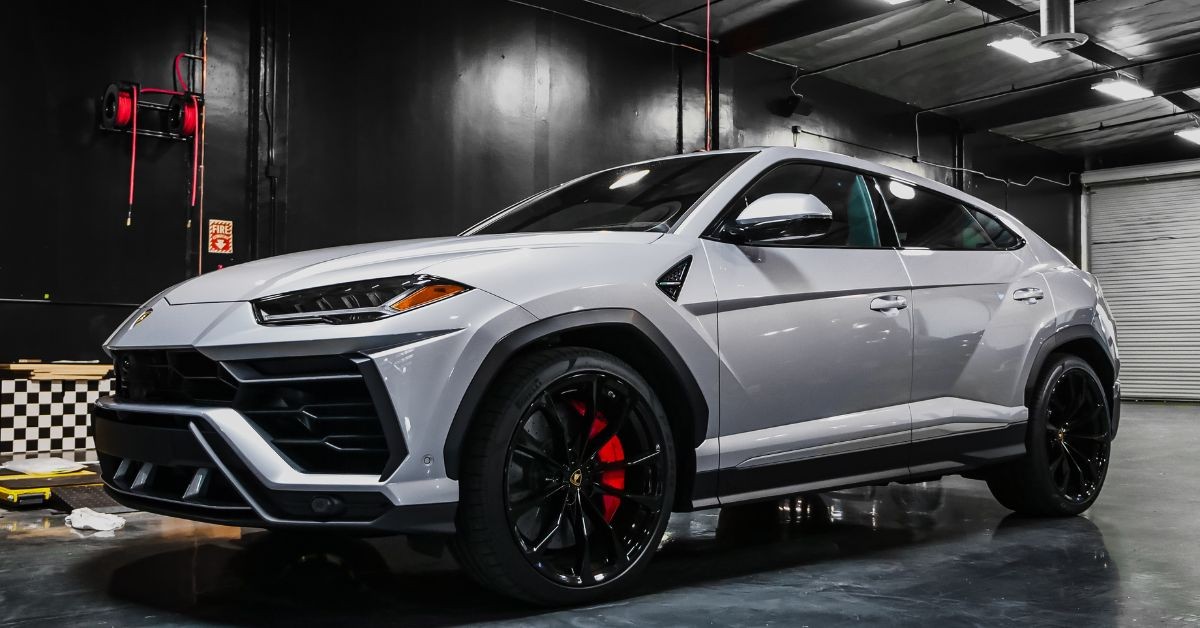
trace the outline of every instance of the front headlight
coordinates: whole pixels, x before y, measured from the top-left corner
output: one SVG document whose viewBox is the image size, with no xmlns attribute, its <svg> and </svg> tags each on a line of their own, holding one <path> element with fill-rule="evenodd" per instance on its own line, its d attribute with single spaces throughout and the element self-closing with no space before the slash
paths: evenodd
<svg viewBox="0 0 1200 628">
<path fill-rule="evenodd" d="M 375 321 L 442 300 L 472 289 L 466 285 L 427 275 L 416 275 L 346 283 L 303 290 L 265 297 L 251 301 L 257 320 L 262 324 L 273 325 L 318 323 L 341 324 Z"/>
</svg>

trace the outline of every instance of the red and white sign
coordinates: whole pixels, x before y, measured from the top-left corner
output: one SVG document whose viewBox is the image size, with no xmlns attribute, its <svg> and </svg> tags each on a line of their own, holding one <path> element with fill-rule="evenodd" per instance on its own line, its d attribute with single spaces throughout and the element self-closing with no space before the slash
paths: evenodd
<svg viewBox="0 0 1200 628">
<path fill-rule="evenodd" d="M 233 254 L 233 221 L 229 220 L 222 220 L 210 219 L 208 222 L 208 253 Z"/>
</svg>

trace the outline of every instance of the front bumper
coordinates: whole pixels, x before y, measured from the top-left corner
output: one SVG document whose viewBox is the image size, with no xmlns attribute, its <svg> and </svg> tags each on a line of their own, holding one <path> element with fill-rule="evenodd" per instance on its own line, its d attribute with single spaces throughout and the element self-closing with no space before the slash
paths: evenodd
<svg viewBox="0 0 1200 628">
<path fill-rule="evenodd" d="M 213 523 L 251 527 L 335 529 L 363 533 L 453 534 L 456 503 L 400 504 L 376 476 L 299 474 L 274 452 L 243 457 L 227 434 L 248 429 L 261 446 L 270 449 L 237 412 L 229 409 L 127 403 L 105 398 L 97 401 L 92 426 L 101 465 L 101 476 L 110 495 L 119 502 L 137 509 Z"/>
<path fill-rule="evenodd" d="M 380 470 L 315 469 L 262 423 L 270 407 L 250 402 L 240 394 L 243 383 L 270 388 L 271 372 L 196 373 L 185 363 L 174 370 L 199 387 L 187 394 L 154 398 L 122 393 L 121 398 L 100 400 L 97 414 L 118 413 L 131 423 L 160 427 L 173 422 L 184 429 L 187 442 L 196 447 L 205 442 L 215 451 L 202 460 L 214 470 L 214 477 L 236 479 L 241 487 L 230 485 L 248 511 L 197 510 L 189 503 L 171 513 L 188 518 L 251 525 L 234 520 L 246 515 L 257 524 L 274 526 L 311 525 L 418 532 L 448 530 L 458 495 L 458 483 L 448 476 L 443 453 L 451 421 L 482 360 L 500 339 L 535 320 L 526 310 L 477 288 L 459 296 L 380 321 L 349 325 L 260 326 L 247 302 L 223 302 L 174 305 L 160 298 L 138 311 L 154 313 L 136 324 L 136 314 L 111 336 L 105 348 L 118 359 L 125 352 L 194 352 L 227 366 L 260 366 L 257 362 L 321 356 L 352 356 L 365 376 L 385 429 L 397 431 L 388 438 L 393 458 Z M 416 514 L 414 523 L 397 520 L 376 521 L 333 519 L 276 507 L 263 495 L 302 498 L 318 494 L 348 497 L 381 496 L 395 509 Z M 124 486 L 116 473 L 118 461 L 105 480 L 123 502 L 162 513 L 182 506 L 163 496 L 129 495 L 137 470 Z M 210 383 L 231 378 L 239 381 L 233 402 L 228 395 L 211 396 Z M 97 420 L 98 451 L 105 456 L 120 436 L 105 440 L 102 431 L 123 429 Z M 156 446 L 148 445 L 124 457 L 137 463 L 150 460 Z M 432 512 L 446 525 L 427 524 L 425 515 Z M 306 385 L 292 380 L 283 384 L 304 392 Z M 395 456 L 400 442 L 404 456 Z"/>
</svg>

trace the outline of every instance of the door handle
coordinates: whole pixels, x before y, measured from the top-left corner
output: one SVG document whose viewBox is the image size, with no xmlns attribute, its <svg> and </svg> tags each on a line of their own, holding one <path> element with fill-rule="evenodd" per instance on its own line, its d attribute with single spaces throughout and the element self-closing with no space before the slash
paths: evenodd
<svg viewBox="0 0 1200 628">
<path fill-rule="evenodd" d="M 872 299 L 870 306 L 871 309 L 877 311 L 887 311 L 903 309 L 907 307 L 907 301 L 903 296 L 897 295 L 886 295 Z"/>
<path fill-rule="evenodd" d="M 1024 301 L 1030 304 L 1034 304 L 1044 298 L 1044 292 L 1038 288 L 1023 288 L 1013 291 L 1013 298 L 1018 301 Z"/>
</svg>

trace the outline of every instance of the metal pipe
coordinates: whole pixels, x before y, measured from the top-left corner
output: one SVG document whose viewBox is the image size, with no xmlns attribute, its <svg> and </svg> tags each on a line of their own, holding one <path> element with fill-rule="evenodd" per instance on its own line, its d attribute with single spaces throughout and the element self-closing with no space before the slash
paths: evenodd
<svg viewBox="0 0 1200 628">
<path fill-rule="evenodd" d="M 905 159 L 912 159 L 911 156 L 884 149 L 879 148 L 836 137 L 829 136 L 806 130 L 798 125 L 793 125 L 792 130 L 794 141 L 794 146 L 798 145 L 795 139 L 799 134 L 803 134 L 859 148 Z"/>
<path fill-rule="evenodd" d="M 141 128 L 139 128 L 136 133 L 138 135 L 178 141 L 186 141 L 184 137 L 167 133 Z M 132 134 L 134 132 L 130 129 L 124 128 L 116 128 L 110 130 L 122 133 Z"/>
<path fill-rule="evenodd" d="M 206 230 L 204 222 L 204 206 L 205 196 L 204 191 L 205 169 L 207 107 L 200 107 L 200 122 L 199 135 L 192 140 L 200 142 L 199 163 L 196 169 L 199 179 L 198 225 L 197 276 L 203 274 L 203 260 L 206 244 Z M 207 81 L 207 0 L 202 3 L 201 42 L 201 84 L 200 91 L 201 95 L 206 95 Z"/>
<path fill-rule="evenodd" d="M 1070 0 L 1041 0 L 1041 36 L 1046 36 L 1074 32 L 1075 20 L 1074 3 Z"/>
<path fill-rule="evenodd" d="M 1064 52 L 1083 44 L 1088 40 L 1088 36 L 1081 33 L 1074 32 L 1075 23 L 1074 0 L 1041 0 L 1041 36 L 1033 40 L 1032 44 L 1036 47 L 1057 52 Z"/>
</svg>

